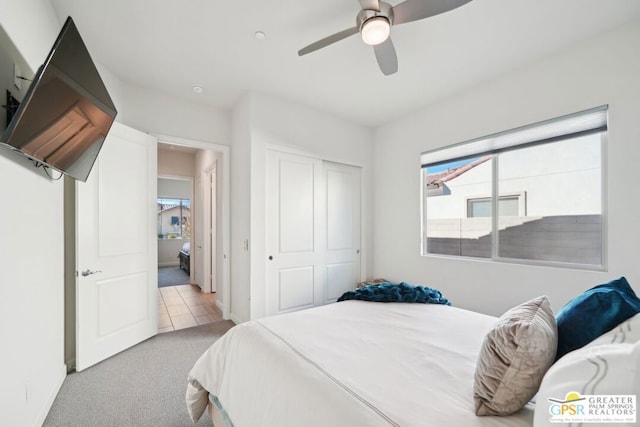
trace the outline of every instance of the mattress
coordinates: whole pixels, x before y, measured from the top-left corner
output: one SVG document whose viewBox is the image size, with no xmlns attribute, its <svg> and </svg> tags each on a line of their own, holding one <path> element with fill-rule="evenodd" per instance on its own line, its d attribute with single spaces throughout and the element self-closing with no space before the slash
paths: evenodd
<svg viewBox="0 0 640 427">
<path fill-rule="evenodd" d="M 476 361 L 484 336 L 494 325 L 497 318 L 444 305 L 345 301 L 303 311 L 270 317 L 237 325 L 211 346 L 195 364 L 189 376 L 187 403 L 193 421 L 200 417 L 210 399 L 217 401 L 235 427 L 272 426 L 423 426 L 532 426 L 534 406 L 529 405 L 514 415 L 503 417 L 479 417 L 475 415 L 473 400 L 473 377 Z"/>
</svg>

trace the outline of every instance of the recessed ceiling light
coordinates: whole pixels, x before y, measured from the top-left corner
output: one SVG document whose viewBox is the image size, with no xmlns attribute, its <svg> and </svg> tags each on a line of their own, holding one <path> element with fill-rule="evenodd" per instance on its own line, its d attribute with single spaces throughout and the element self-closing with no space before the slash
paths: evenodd
<svg viewBox="0 0 640 427">
<path fill-rule="evenodd" d="M 256 31 L 255 34 L 255 38 L 259 40 L 264 40 L 266 38 L 266 34 L 262 31 Z"/>
<path fill-rule="evenodd" d="M 193 91 L 198 94 L 202 94 L 204 92 L 204 88 L 202 86 L 195 84 L 192 87 Z"/>
</svg>

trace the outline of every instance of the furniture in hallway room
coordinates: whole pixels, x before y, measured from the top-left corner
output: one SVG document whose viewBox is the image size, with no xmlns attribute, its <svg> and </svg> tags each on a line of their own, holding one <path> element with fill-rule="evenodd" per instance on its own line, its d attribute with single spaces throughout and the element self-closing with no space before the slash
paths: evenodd
<svg viewBox="0 0 640 427">
<path fill-rule="evenodd" d="M 180 268 L 186 272 L 188 274 L 190 274 L 190 242 L 186 242 L 182 247 L 178 255 L 180 263 Z"/>
</svg>

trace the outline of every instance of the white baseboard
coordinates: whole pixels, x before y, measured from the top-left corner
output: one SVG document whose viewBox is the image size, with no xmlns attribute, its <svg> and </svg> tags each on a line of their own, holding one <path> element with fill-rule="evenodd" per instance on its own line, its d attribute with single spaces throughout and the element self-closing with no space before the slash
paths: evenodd
<svg viewBox="0 0 640 427">
<path fill-rule="evenodd" d="M 244 322 L 233 313 L 229 313 L 228 318 L 225 320 L 231 320 L 237 325 Z"/>
<path fill-rule="evenodd" d="M 67 374 L 67 369 L 66 364 L 62 364 L 59 370 L 57 380 L 47 398 L 41 411 L 35 422 L 34 426 L 39 427 L 43 425 L 46 418 L 65 379 Z"/>
<path fill-rule="evenodd" d="M 180 265 L 178 261 L 178 263 L 174 262 L 165 262 L 161 263 L 158 263 L 158 267 L 179 267 Z"/>
</svg>

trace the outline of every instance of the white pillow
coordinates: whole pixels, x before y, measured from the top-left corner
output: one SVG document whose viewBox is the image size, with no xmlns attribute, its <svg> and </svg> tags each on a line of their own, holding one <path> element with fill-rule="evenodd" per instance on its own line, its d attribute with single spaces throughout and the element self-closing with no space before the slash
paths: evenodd
<svg viewBox="0 0 640 427">
<path fill-rule="evenodd" d="M 588 344 L 584 347 L 594 346 L 603 344 L 626 343 L 635 343 L 640 341 L 640 312 L 620 324 L 611 330 L 605 333 Z"/>
<path fill-rule="evenodd" d="M 569 400 L 569 393 L 582 395 L 636 395 L 636 405 L 640 396 L 640 341 L 633 344 L 629 343 L 590 345 L 573 351 L 567 354 L 553 364 L 544 377 L 537 395 L 534 419 L 534 427 L 554 427 L 560 424 L 551 423 L 553 402 L 548 399 L 553 399 L 557 401 Z M 630 427 L 630 423 L 607 423 L 606 427 Z M 586 405 L 586 400 L 581 403 Z"/>
</svg>

